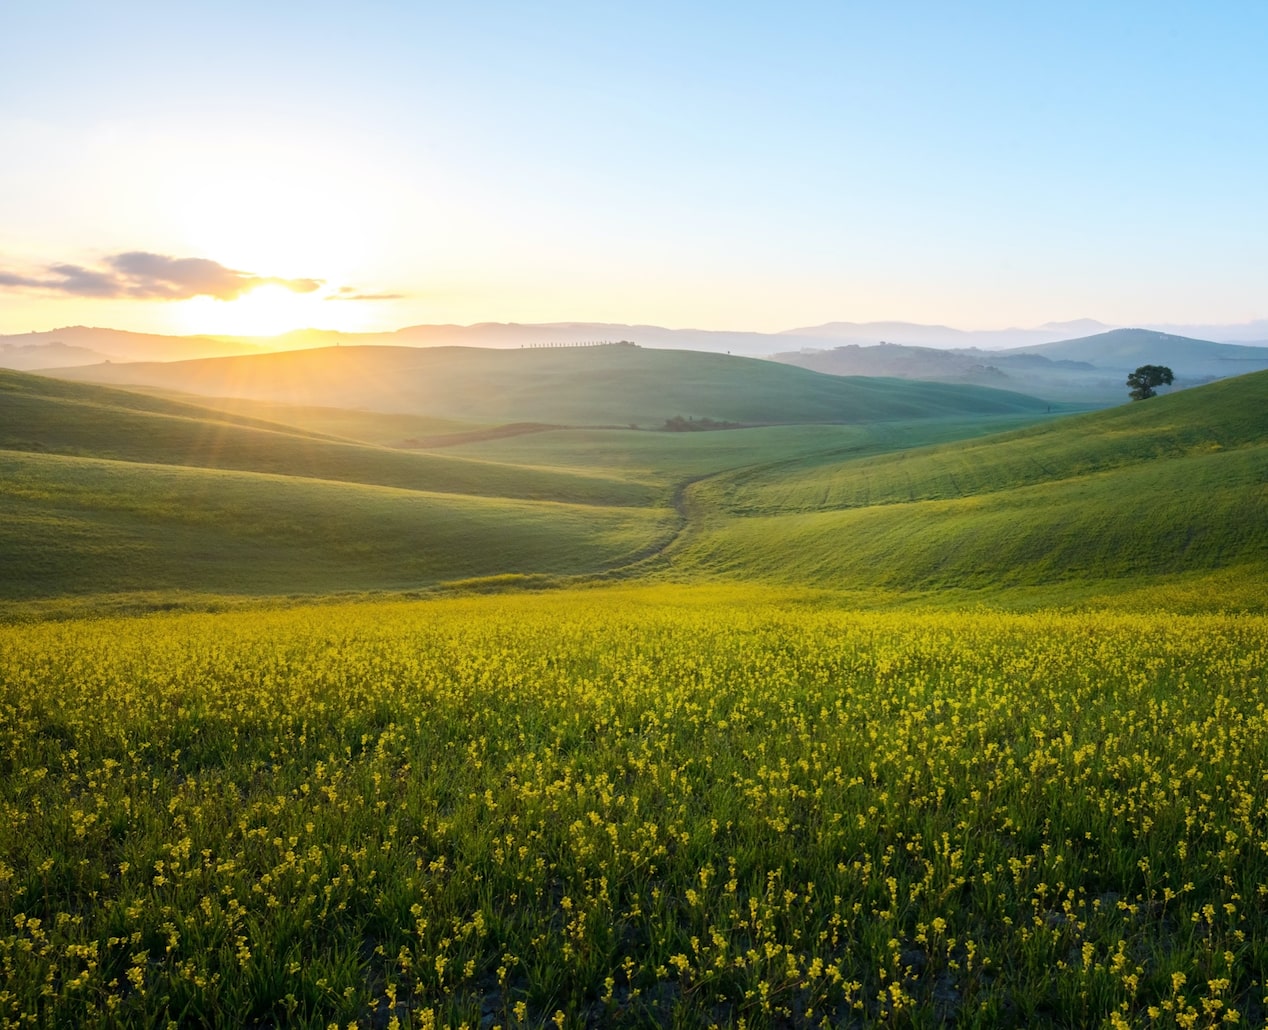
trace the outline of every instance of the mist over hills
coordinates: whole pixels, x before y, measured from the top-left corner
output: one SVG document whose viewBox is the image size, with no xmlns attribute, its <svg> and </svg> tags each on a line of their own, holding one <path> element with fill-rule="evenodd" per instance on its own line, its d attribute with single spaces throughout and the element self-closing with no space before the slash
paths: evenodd
<svg viewBox="0 0 1268 1030">
<path fill-rule="evenodd" d="M 482 323 L 470 325 L 414 325 L 393 331 L 360 333 L 315 329 L 298 330 L 270 337 L 217 335 L 176 336 L 79 326 L 22 334 L 0 335 L 0 367 L 29 370 L 104 362 L 180 360 L 339 345 L 456 346 L 508 348 L 628 340 L 647 347 L 765 356 L 797 350 L 853 345 L 868 347 L 885 343 L 948 350 L 982 349 L 990 352 L 1039 346 L 1113 331 L 1115 327 L 1088 318 L 1033 327 L 981 331 L 895 321 L 861 323 L 835 322 L 774 333 L 676 328 L 642 324 L 579 322 L 538 323 Z M 1154 331 L 1206 341 L 1268 345 L 1268 320 L 1226 326 L 1147 326 Z"/>
<path fill-rule="evenodd" d="M 870 346 L 847 344 L 830 349 L 810 349 L 773 355 L 774 360 L 831 374 L 884 376 L 954 383 L 974 383 L 1024 392 L 1054 400 L 1106 404 L 1121 402 L 1125 394 L 1125 374 L 1143 364 L 1165 364 L 1176 374 L 1176 389 L 1268 368 L 1268 348 L 1218 343 L 1144 329 L 1117 329 L 1095 335 L 1000 350 L 985 350 L 977 347 L 945 349 L 889 343 Z"/>
<path fill-rule="evenodd" d="M 228 337 L 160 335 L 96 327 L 73 326 L 48 331 L 0 336 L 0 367 L 21 370 L 92 364 L 108 361 L 161 361 L 255 353 L 272 348 L 255 342 Z"/>
<path fill-rule="evenodd" d="M 1177 389 L 1268 368 L 1268 346 L 1224 342 L 1147 328 L 1111 329 L 1093 320 L 1084 319 L 1025 329 L 971 331 L 899 322 L 854 323 L 837 322 L 778 333 L 734 332 L 609 323 L 569 322 L 533 324 L 419 325 L 388 332 L 354 333 L 308 329 L 270 337 L 167 336 L 83 327 L 0 337 L 0 368 L 68 374 L 67 369 L 105 366 L 88 377 L 98 382 L 133 382 L 113 365 L 175 362 L 245 355 L 354 347 L 400 349 L 411 352 L 439 349 L 533 350 L 630 341 L 645 349 L 763 357 L 828 375 L 884 377 L 1011 390 L 1059 403 L 1106 405 L 1123 402 L 1125 374 L 1141 364 L 1165 364 L 1175 372 Z M 1223 327 L 1232 337 L 1268 333 L 1268 322 Z M 149 369 L 140 381 L 152 385 L 165 375 Z"/>
<path fill-rule="evenodd" d="M 1182 369 L 1187 376 L 1208 375 L 1220 377 L 1268 368 L 1268 347 L 1222 343 L 1145 329 L 1119 329 L 1090 336 L 1003 351 L 1004 358 L 1025 354 L 1037 354 L 1053 360 L 1085 362 L 1096 367 L 1129 371 L 1146 362 L 1171 365 L 1176 372 Z"/>
<path fill-rule="evenodd" d="M 675 416 L 750 424 L 836 422 L 1043 411 L 1044 401 L 1016 393 L 970 385 L 829 376 L 768 361 L 696 351 L 612 346 L 505 349 L 461 347 L 344 346 L 188 361 L 81 366 L 49 372 L 64 379 L 292 404 L 341 406 L 380 412 L 408 412 L 493 423 L 528 422 L 656 427 Z"/>
<path fill-rule="evenodd" d="M 1067 338 L 1074 334 L 1088 334 L 1106 331 L 1113 327 L 1092 319 L 1081 319 L 1069 322 L 1051 323 L 1032 329 L 1014 328 L 995 330 L 963 330 L 942 325 L 922 325 L 898 321 L 870 322 L 866 323 L 836 322 L 788 330 L 777 335 L 831 342 L 839 345 L 871 346 L 883 343 L 940 348 L 983 348 L 992 350 L 1053 342 Z"/>
</svg>

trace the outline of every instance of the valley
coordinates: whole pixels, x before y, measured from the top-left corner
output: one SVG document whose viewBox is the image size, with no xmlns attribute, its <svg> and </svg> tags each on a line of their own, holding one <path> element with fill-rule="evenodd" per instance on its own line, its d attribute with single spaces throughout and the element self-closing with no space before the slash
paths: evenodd
<svg viewBox="0 0 1268 1030">
<path fill-rule="evenodd" d="M 1261 1022 L 1264 955 L 1263 690 L 1268 687 L 1268 371 L 1099 410 L 972 385 L 830 376 L 751 359 L 628 348 L 421 354 L 340 346 L 326 351 L 67 370 L 52 376 L 0 370 L 0 799 L 12 832 L 0 837 L 0 1020 L 110 1026 L 158 1021 L 314 1026 L 1067 1025 L 1226 1013 Z M 667 432 L 678 417 L 734 427 Z"/>
</svg>

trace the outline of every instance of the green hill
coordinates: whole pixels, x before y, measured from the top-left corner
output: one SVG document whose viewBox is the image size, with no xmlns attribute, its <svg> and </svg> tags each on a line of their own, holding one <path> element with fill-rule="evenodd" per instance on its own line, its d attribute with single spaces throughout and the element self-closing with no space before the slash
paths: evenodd
<svg viewBox="0 0 1268 1030">
<path fill-rule="evenodd" d="M 128 592 L 181 592 L 235 594 L 285 594 L 416 588 L 448 580 L 509 574 L 554 575 L 592 573 L 627 562 L 671 533 L 672 517 L 665 509 L 610 507 L 440 494 L 282 476 L 0 451 L 0 552 L 5 558 L 0 596 L 11 599 Z"/>
<path fill-rule="evenodd" d="M 158 391 L 157 395 L 170 397 L 236 416 L 244 416 L 310 432 L 356 442 L 387 446 L 411 446 L 425 440 L 454 437 L 475 431 L 499 429 L 495 424 L 448 418 L 435 418 L 424 415 L 378 412 L 318 405 L 298 405 L 279 402 L 191 395 L 175 392 Z M 145 392 L 147 388 L 132 387 L 132 392 Z"/>
<path fill-rule="evenodd" d="M 0 370 L 0 598 L 15 600 L 113 594 L 307 594 L 424 587 L 444 581 L 503 575 L 552 576 L 590 574 L 624 564 L 666 541 L 675 524 L 666 487 L 626 477 L 367 446 L 267 421 L 121 390 Z"/>
<path fill-rule="evenodd" d="M 136 591 L 265 594 L 415 588 L 471 577 L 634 575 L 659 571 L 690 579 L 719 575 L 831 587 L 988 590 L 1111 583 L 1142 587 L 1166 574 L 1254 570 L 1250 583 L 1268 568 L 1268 373 L 1254 374 L 1100 412 L 1056 418 L 1025 413 L 764 427 L 706 434 L 572 428 L 505 437 L 475 435 L 438 453 L 371 446 L 267 420 L 163 398 L 15 373 L 0 373 L 0 588 L 9 599 Z M 777 366 L 700 356 L 742 373 Z M 246 409 L 284 413 L 279 401 Z M 992 426 L 1014 429 L 983 437 Z"/>
<path fill-rule="evenodd" d="M 1047 405 L 1032 397 L 983 387 L 828 376 L 767 361 L 716 354 L 614 346 L 500 350 L 471 348 L 345 347 L 169 363 L 107 364 L 56 371 L 63 378 L 301 405 L 321 405 L 498 423 L 527 422 L 575 425 L 658 426 L 674 416 L 746 423 L 868 422 L 873 420 L 1043 412 Z"/>
<path fill-rule="evenodd" d="M 673 554 L 679 568 L 829 585 L 876 585 L 902 587 L 1004 586 L 1115 579 L 1266 563 L 1268 544 L 1268 373 L 1259 373 L 1112 410 L 1063 419 L 999 436 L 844 462 L 805 458 L 715 477 L 694 487 L 690 499 L 697 521 Z"/>
<path fill-rule="evenodd" d="M 359 444 L 284 425 L 136 393 L 0 370 L 0 449 L 83 456 L 141 462 L 260 472 L 435 492 L 609 505 L 647 505 L 657 502 L 658 492 L 620 477 L 492 462 L 443 454 L 425 454 Z"/>
<path fill-rule="evenodd" d="M 437 453 L 369 445 L 233 411 L 215 410 L 171 398 L 14 372 L 0 372 L 0 548 L 6 570 L 0 595 L 11 599 L 123 593 L 297 594 L 424 587 L 446 581 L 507 575 L 588 576 L 638 563 L 668 544 L 683 519 L 672 503 L 685 480 L 762 461 L 833 451 L 871 452 L 984 432 L 988 426 L 1030 420 L 1034 414 L 911 420 L 849 425 L 768 427 L 708 434 L 569 429 L 508 438 L 489 433 L 449 435 L 465 442 Z M 376 434 L 403 424 L 398 416 L 247 402 L 244 411 L 289 416 L 297 412 L 311 423 L 352 425 Z"/>
<path fill-rule="evenodd" d="M 1143 364 L 1161 364 L 1169 366 L 1179 377 L 1190 379 L 1201 376 L 1232 376 L 1268 369 L 1268 347 L 1220 343 L 1138 328 L 1124 328 L 1085 337 L 1002 351 L 1005 356 L 1024 354 L 1042 355 L 1050 360 L 1088 362 L 1101 369 L 1129 371 Z"/>
</svg>

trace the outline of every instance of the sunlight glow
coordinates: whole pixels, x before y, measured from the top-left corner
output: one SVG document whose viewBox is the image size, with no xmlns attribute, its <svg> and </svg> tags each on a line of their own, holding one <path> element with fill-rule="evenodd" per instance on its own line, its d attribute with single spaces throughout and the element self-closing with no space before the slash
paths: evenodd
<svg viewBox="0 0 1268 1030">
<path fill-rule="evenodd" d="M 257 336 L 271 336 L 297 329 L 327 325 L 331 322 L 331 306 L 315 294 L 299 294 L 278 285 L 263 285 L 232 301 L 219 301 L 203 296 L 180 302 L 182 320 L 188 332 L 203 334 Z"/>
</svg>

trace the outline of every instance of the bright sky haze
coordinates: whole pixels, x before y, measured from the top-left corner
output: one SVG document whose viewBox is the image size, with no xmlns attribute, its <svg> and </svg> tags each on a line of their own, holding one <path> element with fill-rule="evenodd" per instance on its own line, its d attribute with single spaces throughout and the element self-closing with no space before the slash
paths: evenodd
<svg viewBox="0 0 1268 1030">
<path fill-rule="evenodd" d="M 1253 2 L 982 3 L 527 3 L 67 3 L 49 0 L 0 7 L 0 333 L 15 333 L 80 323 L 155 332 L 269 334 L 306 326 L 372 331 L 419 323 L 602 321 L 770 331 L 839 320 L 898 319 L 985 328 L 1089 317 L 1116 324 L 1243 322 L 1268 316 L 1268 4 Z"/>
</svg>

